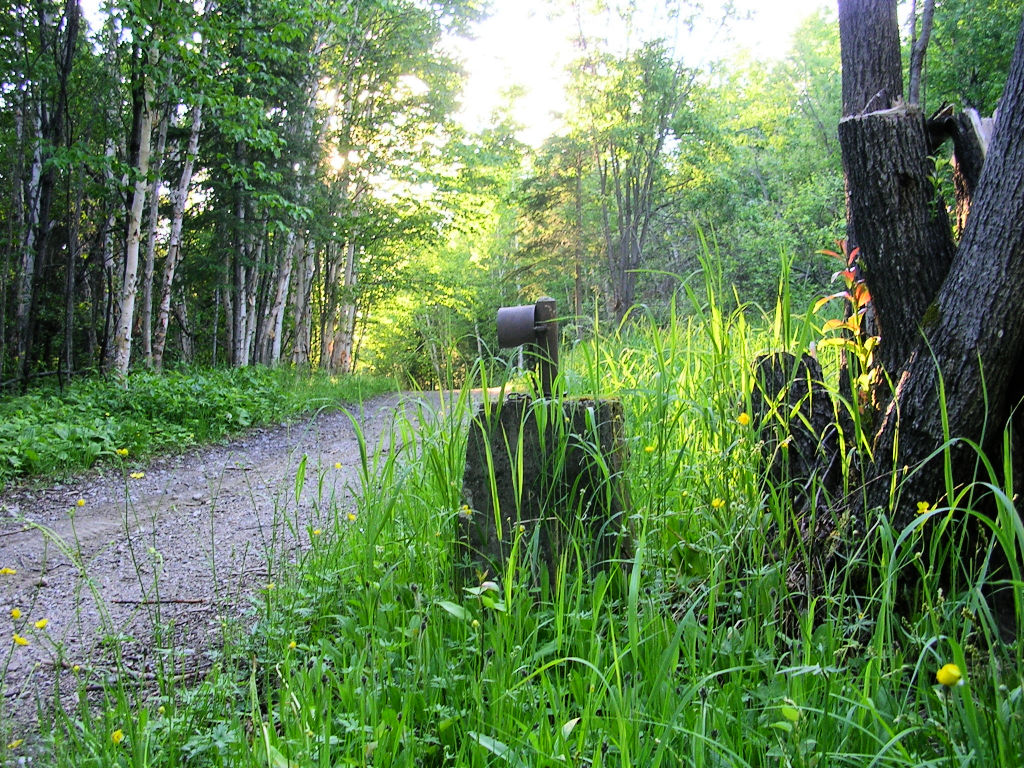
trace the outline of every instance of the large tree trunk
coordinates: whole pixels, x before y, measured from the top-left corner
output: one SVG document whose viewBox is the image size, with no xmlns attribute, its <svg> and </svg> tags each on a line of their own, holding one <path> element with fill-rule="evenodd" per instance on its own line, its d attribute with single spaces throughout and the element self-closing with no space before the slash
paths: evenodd
<svg viewBox="0 0 1024 768">
<path fill-rule="evenodd" d="M 892 457 L 896 467 L 919 467 L 943 439 L 943 412 L 952 438 L 965 437 L 987 448 L 998 448 L 1012 410 L 1020 403 L 1024 387 L 1018 375 L 1024 358 L 1024 318 L 1017 290 L 1024 273 L 1024 151 L 1024 31 L 1022 27 L 1008 77 L 995 132 L 974 199 L 973 209 L 950 272 L 923 324 L 924 334 L 907 366 L 878 437 L 876 453 L 880 461 Z M 913 518 L 912 507 L 917 500 L 933 501 L 944 492 L 941 463 L 933 461 L 906 479 L 895 522 L 905 524 Z M 952 450 L 954 469 L 973 467 L 966 444 L 958 443 Z M 961 474 L 956 480 L 971 479 Z"/>
<path fill-rule="evenodd" d="M 924 118 L 918 106 L 900 105 L 894 108 L 846 117 L 839 124 L 839 136 L 850 195 L 849 206 L 850 220 L 858 238 L 859 261 L 871 291 L 877 331 L 882 338 L 877 359 L 889 375 L 898 372 L 919 339 L 918 326 L 949 269 L 955 251 L 945 207 L 936 200 L 933 181 L 934 165 L 929 157 Z"/>
<path fill-rule="evenodd" d="M 949 434 L 999 452 L 1009 416 L 1023 394 L 1018 374 L 1024 353 L 1024 317 L 1015 291 L 1024 274 L 1024 113 L 1024 37 L 1019 37 L 991 146 L 979 180 L 966 230 L 955 252 L 942 205 L 927 179 L 929 150 L 920 113 L 911 107 L 848 109 L 840 130 L 853 222 L 881 330 L 880 346 L 895 389 L 875 440 L 874 463 L 868 470 L 867 507 L 889 510 L 897 528 L 914 520 L 918 501 L 937 502 L 947 494 L 942 458 L 932 458 Z M 899 64 L 876 67 L 880 52 L 863 40 L 891 39 L 896 33 L 895 1 L 840 0 L 840 17 L 843 40 L 844 98 L 858 83 L 858 101 L 893 87 Z M 950 451 L 954 484 L 971 481 L 976 464 L 961 440 Z M 992 455 L 996 468 L 1004 464 Z"/>
</svg>

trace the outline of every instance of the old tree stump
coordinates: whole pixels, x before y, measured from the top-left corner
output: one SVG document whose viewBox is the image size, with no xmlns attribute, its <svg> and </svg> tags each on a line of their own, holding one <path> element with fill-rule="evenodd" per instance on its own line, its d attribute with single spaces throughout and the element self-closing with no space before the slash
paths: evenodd
<svg viewBox="0 0 1024 768">
<path fill-rule="evenodd" d="M 458 516 L 457 575 L 463 584 L 478 584 L 486 578 L 499 579 L 518 566 L 528 567 L 534 585 L 546 578 L 553 584 L 561 566 L 571 573 L 578 567 L 590 572 L 630 556 L 625 520 L 628 508 L 628 490 L 622 473 L 626 457 L 621 404 L 618 400 L 580 399 L 533 399 L 525 395 L 511 395 L 502 403 L 481 407 L 472 422 L 469 435 L 463 488 L 464 504 Z"/>
</svg>

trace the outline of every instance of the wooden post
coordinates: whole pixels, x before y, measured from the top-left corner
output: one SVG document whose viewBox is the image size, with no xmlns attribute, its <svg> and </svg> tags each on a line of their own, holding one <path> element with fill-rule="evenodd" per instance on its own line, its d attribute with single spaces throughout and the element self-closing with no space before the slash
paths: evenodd
<svg viewBox="0 0 1024 768">
<path fill-rule="evenodd" d="M 502 403 L 477 412 L 470 426 L 463 490 L 464 506 L 460 512 L 456 562 L 457 577 L 464 584 L 478 584 L 485 573 L 491 579 L 503 579 L 514 551 L 516 563 L 529 567 L 536 584 L 545 568 L 552 583 L 564 557 L 570 572 L 581 566 L 591 572 L 630 556 L 631 549 L 625 526 L 629 494 L 622 474 L 626 456 L 621 403 L 614 399 L 534 400 L 524 395 L 512 395 Z"/>
</svg>

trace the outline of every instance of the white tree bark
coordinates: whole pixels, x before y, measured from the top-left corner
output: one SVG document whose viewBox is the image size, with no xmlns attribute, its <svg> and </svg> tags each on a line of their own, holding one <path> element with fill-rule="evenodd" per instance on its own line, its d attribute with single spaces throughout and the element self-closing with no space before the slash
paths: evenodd
<svg viewBox="0 0 1024 768">
<path fill-rule="evenodd" d="M 132 328 L 138 284 L 138 265 L 141 240 L 141 225 L 147 190 L 146 178 L 148 174 L 151 148 L 151 139 L 153 119 L 151 106 L 152 98 L 151 86 L 147 79 L 144 89 L 144 101 L 141 121 L 139 153 L 128 225 L 122 287 L 118 303 L 119 309 L 115 343 L 114 372 L 123 378 L 127 375 L 131 358 Z"/>
<path fill-rule="evenodd" d="M 184 215 L 193 173 L 194 163 L 197 156 L 202 123 L 202 104 L 200 100 L 193 108 L 189 141 L 179 182 L 173 194 L 173 207 L 167 255 L 165 260 L 153 353 L 153 367 L 157 370 L 161 370 L 165 348 L 170 312 L 172 291 L 176 269 L 181 259 L 181 237 Z"/>
</svg>

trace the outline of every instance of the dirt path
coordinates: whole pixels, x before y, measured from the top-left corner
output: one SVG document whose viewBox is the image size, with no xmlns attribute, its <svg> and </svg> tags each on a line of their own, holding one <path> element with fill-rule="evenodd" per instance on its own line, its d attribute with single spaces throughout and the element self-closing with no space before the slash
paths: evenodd
<svg viewBox="0 0 1024 768">
<path fill-rule="evenodd" d="M 112 648 L 119 649 L 129 673 L 141 681 L 151 680 L 154 655 L 173 642 L 186 670 L 197 673 L 206 668 L 205 653 L 221 630 L 221 616 L 237 615 L 251 594 L 275 579 L 271 555 L 296 551 L 319 528 L 328 536 L 334 521 L 352 509 L 359 486 L 359 452 L 355 429 L 345 413 L 331 412 L 285 426 L 255 430 L 229 444 L 140 464 L 126 457 L 124 470 L 110 470 L 44 489 L 12 488 L 0 496 L 0 649 L 0 672 L 5 667 L 1 718 L 28 724 L 54 689 L 55 672 L 61 670 L 62 692 L 71 692 L 76 674 L 98 683 L 114 673 Z M 386 450 L 390 425 L 404 398 L 389 394 L 352 409 L 371 452 Z M 304 488 L 296 500 L 296 474 L 304 454 L 307 458 Z"/>
</svg>

